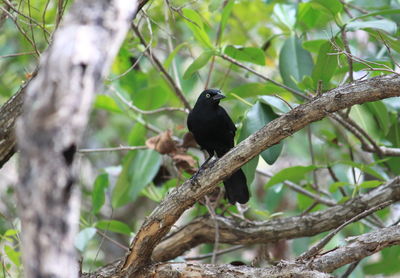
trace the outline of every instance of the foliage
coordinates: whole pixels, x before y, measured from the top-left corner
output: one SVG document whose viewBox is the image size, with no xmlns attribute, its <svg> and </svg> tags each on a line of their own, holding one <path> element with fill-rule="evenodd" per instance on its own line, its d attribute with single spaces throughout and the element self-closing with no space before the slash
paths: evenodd
<svg viewBox="0 0 400 278">
<path fill-rule="evenodd" d="M 152 111 L 164 107 L 184 107 L 177 93 L 151 59 L 146 58 L 145 52 L 149 47 L 192 105 L 204 87 L 220 88 L 228 97 L 222 103 L 238 126 L 237 143 L 266 124 L 311 97 L 351 81 L 349 71 L 352 67 L 354 80 L 392 72 L 399 66 L 400 44 L 398 31 L 400 4 L 395 0 L 375 1 L 354 0 L 350 1 L 326 0 L 292 1 L 288 0 L 171 1 L 168 8 L 165 1 L 156 0 L 144 7 L 147 13 L 141 13 L 135 21 L 147 42 L 142 44 L 133 31 L 129 33 L 111 69 L 104 90 L 95 99 L 90 126 L 84 145 L 94 147 L 145 146 L 147 140 L 169 129 L 172 133 L 174 142 L 180 146 L 186 132 L 186 114 L 181 111 Z M 246 215 L 249 219 L 264 220 L 277 213 L 300 214 L 314 203 L 309 197 L 289 190 L 282 183 L 289 180 L 314 193 L 326 194 L 338 203 L 365 192 L 400 173 L 398 157 L 381 157 L 377 154 L 367 154 L 361 149 L 359 140 L 335 122 L 324 119 L 267 150 L 243 167 L 251 184 L 252 198 L 249 205 L 251 209 Z M 81 160 L 83 201 L 81 230 L 75 242 L 84 259 L 84 270 L 99 260 L 104 264 L 109 258 L 93 256 L 94 251 L 102 247 L 102 238 L 95 231 L 114 234 L 132 235 L 144 218 L 171 188 L 178 185 L 192 174 L 193 167 L 187 156 L 180 158 L 187 167 L 180 167 L 170 151 L 160 154 L 157 148 L 124 152 L 84 154 Z M 56 28 L 60 13 L 56 1 L 31 0 L 27 1 L 13 1 L 18 12 L 8 9 L 12 17 L 0 23 L 0 68 L 5 69 L 0 76 L 0 102 L 5 102 L 33 72 L 38 62 L 38 53 L 43 53 L 51 41 L 51 34 Z M 353 107 L 348 116 L 380 146 L 400 148 L 399 99 L 389 99 Z M 5 253 L 0 266 L 4 272 L 15 272 L 21 270 L 17 231 L 11 227 L 12 221 L 0 222 L 1 248 Z M 360 263 L 352 277 L 363 277 L 367 274 L 391 274 L 400 272 L 397 248 L 383 250 L 378 256 L 380 264 L 368 258 Z M 296 239 L 285 251 L 293 257 L 306 250 L 323 236 L 319 235 L 308 239 Z M 369 231 L 370 227 L 359 222 L 344 229 L 328 247 L 335 247 L 343 237 Z M 219 261 L 248 260 L 239 251 L 222 256 Z M 196 208 L 186 216 L 189 220 L 208 211 L 197 203 Z M 376 215 L 383 222 L 388 224 L 393 216 L 387 209 Z M 187 151 L 200 163 L 205 157 L 198 149 L 192 147 Z M 256 173 L 256 169 L 275 172 L 272 178 L 267 180 Z M 252 69 L 278 83 L 267 82 L 247 69 Z M 222 200 L 215 212 L 221 213 L 228 204 Z M 212 246 L 201 247 L 202 252 L 212 252 Z M 234 64 L 225 57 L 239 61 L 245 68 Z M 317 205 L 311 211 L 325 209 L 325 205 Z M 228 212 L 239 213 L 235 207 L 229 207 Z M 69 9 L 70 1 L 66 1 L 65 10 Z M 346 269 L 338 269 L 336 274 L 342 273 Z M 160 140 L 160 144 L 169 142 Z"/>
</svg>

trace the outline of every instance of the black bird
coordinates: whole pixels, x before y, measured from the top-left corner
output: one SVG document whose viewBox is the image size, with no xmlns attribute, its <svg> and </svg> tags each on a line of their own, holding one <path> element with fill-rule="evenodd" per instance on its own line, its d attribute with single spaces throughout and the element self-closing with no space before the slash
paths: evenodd
<svg viewBox="0 0 400 278">
<path fill-rule="evenodd" d="M 209 158 L 204 162 L 202 166 L 206 164 L 215 154 L 220 158 L 234 146 L 234 139 L 236 128 L 234 124 L 224 108 L 219 105 L 220 100 L 225 97 L 219 90 L 211 89 L 207 89 L 201 93 L 193 109 L 188 115 L 187 124 L 189 131 L 193 133 L 195 139 L 200 146 L 208 152 Z M 242 170 L 240 168 L 223 182 L 225 187 L 226 195 L 231 204 L 238 202 L 242 204 L 246 203 L 249 199 L 249 192 L 247 187 L 246 178 Z"/>
</svg>

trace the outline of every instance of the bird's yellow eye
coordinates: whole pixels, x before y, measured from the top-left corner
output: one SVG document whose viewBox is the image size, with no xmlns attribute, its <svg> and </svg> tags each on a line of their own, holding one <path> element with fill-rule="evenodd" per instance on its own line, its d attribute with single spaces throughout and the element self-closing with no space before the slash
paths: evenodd
<svg viewBox="0 0 400 278">
<path fill-rule="evenodd" d="M 208 93 L 206 95 L 207 98 L 210 98 L 211 95 Z"/>
</svg>

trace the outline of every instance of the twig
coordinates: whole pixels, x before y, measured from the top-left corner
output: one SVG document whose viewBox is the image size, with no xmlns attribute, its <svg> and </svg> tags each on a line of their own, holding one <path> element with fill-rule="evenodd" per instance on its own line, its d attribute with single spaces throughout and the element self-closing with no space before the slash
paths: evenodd
<svg viewBox="0 0 400 278">
<path fill-rule="evenodd" d="M 128 151 L 144 149 L 148 149 L 148 147 L 146 146 L 121 146 L 117 147 L 104 148 L 90 149 L 79 149 L 78 152 L 81 153 L 90 153 L 101 152 L 120 151 Z"/>
<path fill-rule="evenodd" d="M 332 206 L 336 205 L 336 201 L 322 197 L 315 194 L 306 190 L 298 185 L 290 181 L 284 181 L 283 184 L 284 184 L 293 190 L 310 198 L 320 203 L 328 206 Z M 261 170 L 257 169 L 256 172 L 267 177 L 272 177 L 272 174 L 266 172 Z"/>
<path fill-rule="evenodd" d="M 109 87 L 118 98 L 131 109 L 136 112 L 141 114 L 148 115 L 160 113 L 165 112 L 174 112 L 178 111 L 179 112 L 188 113 L 187 109 L 181 108 L 169 107 L 165 107 L 153 110 L 143 110 L 133 105 L 132 102 L 131 102 L 127 100 L 116 90 L 112 87 L 111 86 Z"/>
<path fill-rule="evenodd" d="M 158 59 L 152 52 L 150 48 L 146 50 L 145 49 L 145 54 L 150 60 L 153 64 L 163 75 L 174 91 L 185 107 L 189 110 L 191 110 L 191 107 L 189 103 L 186 99 L 183 93 L 180 88 L 166 70 Z M 132 23 L 131 26 L 133 30 L 140 40 L 143 45 L 146 46 L 147 44 L 144 38 L 136 25 Z"/>
<path fill-rule="evenodd" d="M 354 262 L 349 266 L 345 272 L 341 277 L 341 278 L 345 278 L 349 277 L 349 276 L 355 269 L 358 265 L 360 261 L 355 261 L 357 262 Z"/>
<path fill-rule="evenodd" d="M 218 251 L 219 239 L 219 226 L 215 211 L 211 204 L 210 200 L 209 200 L 208 196 L 205 196 L 206 204 L 206 206 L 211 216 L 214 221 L 215 225 L 215 235 L 214 248 L 212 254 L 211 263 L 214 264 L 216 263 L 216 259 Z"/>
<path fill-rule="evenodd" d="M 348 74 L 349 72 L 349 78 L 350 82 L 352 82 L 354 81 L 353 74 L 353 61 L 350 56 L 351 55 L 351 53 L 349 45 L 345 28 L 344 27 L 341 31 L 341 35 L 344 46 L 345 49 L 348 54 L 350 54 L 350 55 L 346 55 L 347 60 L 349 68 Z"/>
<path fill-rule="evenodd" d="M 245 247 L 245 245 L 237 245 L 239 246 L 235 246 L 224 249 L 217 252 L 217 255 L 220 255 L 228 253 L 233 252 L 240 249 Z M 214 252 L 210 253 L 209 253 L 197 256 L 191 257 L 185 257 L 184 260 L 187 261 L 200 260 L 208 258 L 213 256 Z"/>
<path fill-rule="evenodd" d="M 123 245 L 110 237 L 105 233 L 102 232 L 98 229 L 96 229 L 96 232 L 103 237 L 115 245 L 119 247 L 125 251 L 129 251 L 129 248 L 128 247 Z"/>
<path fill-rule="evenodd" d="M 35 52 L 22 52 L 20 53 L 8 54 L 0 56 L 0 59 L 14 57 L 26 55 L 31 55 L 37 53 Z"/>
<path fill-rule="evenodd" d="M 215 57 L 213 54 L 212 58 L 206 81 L 204 88 L 205 89 L 207 89 L 209 85 L 211 77 L 212 72 L 213 72 L 215 61 Z M 221 20 L 219 25 L 218 26 L 218 30 L 217 30 L 215 46 L 218 47 L 220 43 L 221 39 L 222 31 L 222 20 Z M 223 10 L 229 1 L 230 0 L 224 0 L 224 1 L 222 4 L 222 8 Z"/>
<path fill-rule="evenodd" d="M 391 204 L 393 202 L 391 201 L 387 201 L 371 208 L 357 215 L 344 223 L 331 232 L 310 249 L 306 252 L 299 256 L 296 260 L 297 261 L 305 261 L 316 255 L 339 231 L 349 224 L 359 220 L 370 214 L 383 208 Z"/>
<path fill-rule="evenodd" d="M 277 86 L 285 89 L 293 94 L 305 99 L 310 100 L 311 98 L 303 93 L 294 89 L 291 88 L 281 83 L 277 82 L 270 78 L 248 67 L 234 59 L 230 57 L 225 54 L 220 54 L 219 57 L 232 63 L 254 74 L 264 80 L 272 83 Z"/>
</svg>

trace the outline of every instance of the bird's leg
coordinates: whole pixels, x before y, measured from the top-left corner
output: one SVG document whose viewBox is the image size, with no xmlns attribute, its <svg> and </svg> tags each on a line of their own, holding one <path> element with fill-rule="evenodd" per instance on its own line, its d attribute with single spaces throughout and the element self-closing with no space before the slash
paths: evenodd
<svg viewBox="0 0 400 278">
<path fill-rule="evenodd" d="M 199 173 L 204 169 L 208 162 L 212 159 L 213 155 L 212 153 L 211 155 L 209 151 L 209 156 L 200 167 L 196 173 L 189 179 L 192 180 L 192 181 L 196 179 Z"/>
</svg>

